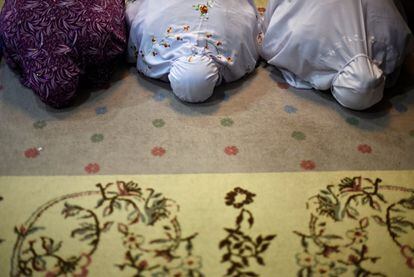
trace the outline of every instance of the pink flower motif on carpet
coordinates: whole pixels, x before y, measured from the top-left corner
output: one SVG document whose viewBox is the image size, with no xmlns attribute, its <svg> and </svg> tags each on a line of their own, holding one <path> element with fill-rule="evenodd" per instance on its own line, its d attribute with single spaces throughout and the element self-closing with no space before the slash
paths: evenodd
<svg viewBox="0 0 414 277">
<path fill-rule="evenodd" d="M 401 252 L 406 259 L 406 263 L 409 268 L 414 269 L 414 250 L 408 245 L 403 245 L 401 248 Z"/>
<path fill-rule="evenodd" d="M 316 168 L 316 165 L 314 161 L 308 160 L 303 160 L 301 163 L 301 167 L 305 170 L 312 170 Z"/>
<path fill-rule="evenodd" d="M 163 147 L 154 147 L 151 151 L 152 155 L 157 157 L 161 157 L 165 155 L 166 151 Z"/>
<path fill-rule="evenodd" d="M 235 146 L 227 146 L 224 150 L 225 153 L 230 156 L 234 156 L 238 154 L 239 153 L 239 149 Z"/>
<path fill-rule="evenodd" d="M 99 172 L 100 171 L 100 167 L 99 164 L 95 163 L 90 163 L 84 168 L 87 173 L 90 174 L 94 174 Z"/>
<path fill-rule="evenodd" d="M 92 260 L 91 256 L 86 254 L 82 254 L 78 260 L 72 264 L 70 264 L 71 268 L 70 267 L 70 272 L 66 272 L 65 276 L 66 275 L 78 277 L 84 277 L 88 276 L 89 271 L 88 270 L 89 265 L 91 264 Z M 62 270 L 60 265 L 56 265 L 52 270 L 48 271 L 45 275 L 47 277 L 56 277 L 63 274 Z"/>
<path fill-rule="evenodd" d="M 29 148 L 31 149 L 27 149 L 24 153 L 25 157 L 28 158 L 36 158 L 40 153 L 38 149 L 36 148 Z"/>
<path fill-rule="evenodd" d="M 287 83 L 282 83 L 278 82 L 277 85 L 279 88 L 285 90 L 290 88 L 290 85 Z"/>
<path fill-rule="evenodd" d="M 372 153 L 372 149 L 369 145 L 365 144 L 362 144 L 358 146 L 358 151 L 364 154 L 368 154 Z"/>
</svg>

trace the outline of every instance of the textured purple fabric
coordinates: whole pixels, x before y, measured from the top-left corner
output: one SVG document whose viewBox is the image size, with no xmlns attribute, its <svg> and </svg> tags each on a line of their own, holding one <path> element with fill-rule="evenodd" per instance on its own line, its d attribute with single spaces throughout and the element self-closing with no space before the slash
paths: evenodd
<svg viewBox="0 0 414 277">
<path fill-rule="evenodd" d="M 3 55 L 9 66 L 21 73 L 21 80 L 24 85 L 32 89 L 40 98 L 44 102 L 54 107 L 59 108 L 69 105 L 76 94 L 80 82 L 84 80 L 100 85 L 109 80 L 115 59 L 123 53 L 126 46 L 126 31 L 124 15 L 124 0 L 6 0 L 0 16 L 0 34 L 4 44 Z"/>
</svg>

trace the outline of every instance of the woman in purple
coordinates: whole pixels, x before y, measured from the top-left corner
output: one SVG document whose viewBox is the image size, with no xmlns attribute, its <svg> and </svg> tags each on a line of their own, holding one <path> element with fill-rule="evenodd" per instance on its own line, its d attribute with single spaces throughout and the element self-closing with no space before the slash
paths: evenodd
<svg viewBox="0 0 414 277">
<path fill-rule="evenodd" d="M 116 58 L 123 53 L 126 45 L 126 32 L 124 18 L 124 0 L 46 0 L 42 1 L 34 0 L 6 0 L 0 15 L 0 39 L 3 43 L 3 55 L 9 66 L 21 74 L 21 82 L 35 92 L 43 102 L 56 108 L 60 108 L 70 105 L 77 92 L 78 87 L 81 81 L 94 85 L 100 85 L 110 79 L 112 65 Z"/>
</svg>

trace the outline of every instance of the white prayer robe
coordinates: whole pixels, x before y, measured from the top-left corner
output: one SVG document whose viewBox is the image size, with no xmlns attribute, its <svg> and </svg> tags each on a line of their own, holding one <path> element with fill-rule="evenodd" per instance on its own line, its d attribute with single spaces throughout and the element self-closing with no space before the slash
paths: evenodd
<svg viewBox="0 0 414 277">
<path fill-rule="evenodd" d="M 182 101 L 197 102 L 203 101 L 211 95 L 214 87 L 222 82 L 231 82 L 239 79 L 254 70 L 259 56 L 257 42 L 259 32 L 257 11 L 253 0 L 137 0 L 127 5 L 127 19 L 130 30 L 128 53 L 131 62 L 137 61 L 137 70 L 149 77 L 170 81 L 174 92 Z"/>
<path fill-rule="evenodd" d="M 392 0 L 270 0 L 266 11 L 263 25 L 265 34 L 261 50 L 261 54 L 268 62 L 281 70 L 287 82 L 291 85 L 298 88 L 313 88 L 321 90 L 331 89 L 334 96 L 340 104 L 346 107 L 359 110 L 368 108 L 382 100 L 385 83 L 385 79 L 401 65 L 405 57 L 411 36 L 410 30 Z"/>
</svg>

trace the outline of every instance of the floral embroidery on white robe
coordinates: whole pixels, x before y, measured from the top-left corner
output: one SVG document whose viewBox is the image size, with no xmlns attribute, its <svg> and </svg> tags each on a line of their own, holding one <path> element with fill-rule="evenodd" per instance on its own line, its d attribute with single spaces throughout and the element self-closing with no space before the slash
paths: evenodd
<svg viewBox="0 0 414 277">
<path fill-rule="evenodd" d="M 206 56 L 212 59 L 217 66 L 219 73 L 219 79 L 216 84 L 235 81 L 254 70 L 259 56 L 258 52 L 257 37 L 259 35 L 258 14 L 253 0 L 156 0 L 138 0 L 127 4 L 127 19 L 130 30 L 130 35 L 128 51 L 130 62 L 137 62 L 137 69 L 148 77 L 160 79 L 167 81 L 173 62 L 183 57 L 188 57 L 188 62 L 192 61 L 192 56 Z"/>
</svg>

